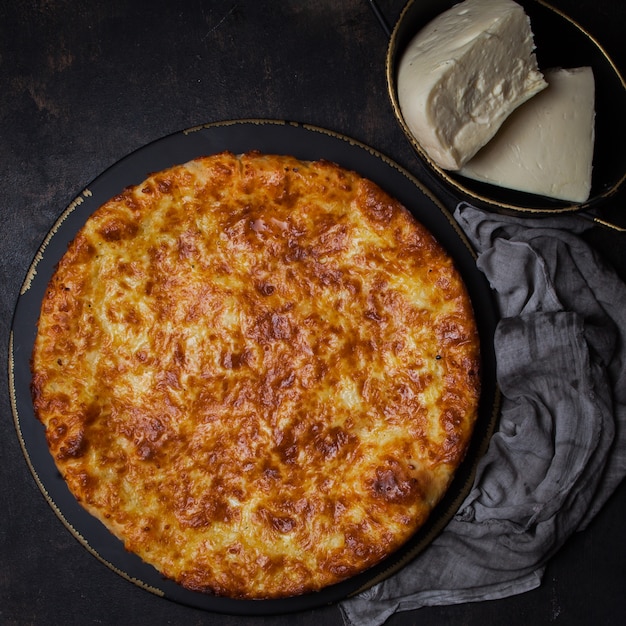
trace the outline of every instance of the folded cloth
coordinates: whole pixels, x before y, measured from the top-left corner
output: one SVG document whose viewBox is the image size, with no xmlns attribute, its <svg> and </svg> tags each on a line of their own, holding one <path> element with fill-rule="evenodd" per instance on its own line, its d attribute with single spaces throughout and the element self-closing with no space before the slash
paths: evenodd
<svg viewBox="0 0 626 626">
<path fill-rule="evenodd" d="M 532 219 L 496 215 L 461 203 L 453 215 L 477 250 L 477 266 L 486 276 L 496 296 L 501 316 L 494 337 L 498 383 L 502 393 L 501 418 L 484 457 L 479 462 L 473 488 L 452 520 L 423 553 L 394 576 L 340 605 L 346 625 L 376 626 L 384 623 L 393 613 L 422 607 L 494 599 L 521 593 L 540 585 L 546 562 L 572 533 L 586 526 L 626 474 L 626 286 L 580 237 L 586 223 L 574 216 Z"/>
</svg>

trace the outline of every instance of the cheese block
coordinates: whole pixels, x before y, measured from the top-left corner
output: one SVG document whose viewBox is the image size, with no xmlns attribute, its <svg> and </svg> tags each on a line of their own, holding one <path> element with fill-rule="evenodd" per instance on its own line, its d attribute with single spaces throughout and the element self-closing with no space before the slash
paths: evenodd
<svg viewBox="0 0 626 626">
<path fill-rule="evenodd" d="M 508 115 L 516 108 L 547 86 L 534 55 L 534 41 L 529 18 L 522 7 L 512 0 L 466 0 L 440 15 L 419 31 L 410 43 L 400 60 L 397 79 L 398 99 L 401 112 L 410 131 L 430 158 L 443 169 L 458 170 L 492 138 Z"/>
<path fill-rule="evenodd" d="M 472 159 L 459 172 L 470 178 L 500 186 L 574 202 L 584 202 L 590 197 L 593 153 L 594 149 L 595 93 L 594 76 L 590 66 L 573 69 L 560 69 L 546 70 L 545 75 L 549 87 L 519 108 L 508 118 L 494 138 Z"/>
</svg>

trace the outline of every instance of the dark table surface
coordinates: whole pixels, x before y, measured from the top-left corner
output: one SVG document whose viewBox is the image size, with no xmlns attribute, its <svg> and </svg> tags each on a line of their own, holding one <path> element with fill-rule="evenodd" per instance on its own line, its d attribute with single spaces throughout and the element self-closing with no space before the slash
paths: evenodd
<svg viewBox="0 0 626 626">
<path fill-rule="evenodd" d="M 136 148 L 170 133 L 201 124 L 230 119 L 257 118 L 292 120 L 327 128 L 370 145 L 420 177 L 416 159 L 393 118 L 385 81 L 386 37 L 366 0 L 332 0 L 271 2 L 216 0 L 78 2 L 74 0 L 2 0 L 0 7 L 0 168 L 2 185 L 0 242 L 1 316 L 2 349 L 7 351 L 13 310 L 24 275 L 44 236 L 64 208 L 100 173 Z M 7 385 L 3 384 L 0 429 L 0 624 L 275 624 L 296 625 L 341 624 L 339 607 L 327 606 L 287 616 L 246 617 L 214 614 L 165 600 L 134 585 L 98 561 L 63 526 L 38 489 L 24 459 L 14 427 Z M 614 624 L 626 616 L 626 547 L 623 530 L 626 513 L 626 487 L 623 483 L 590 527 L 572 538 L 549 563 L 542 587 L 514 598 L 398 614 L 388 624 Z M 624 74 L 626 67 L 626 3 L 609 0 L 554 0 L 553 5 L 562 8 L 600 41 Z M 586 237 L 626 279 L 626 235 L 595 227 Z M 625 191 L 603 206 L 602 216 L 626 226 Z M 381 0 L 379 4 L 388 21 L 393 24 L 403 8 L 404 0 Z M 1 365 L 6 380 L 6 358 Z"/>
</svg>

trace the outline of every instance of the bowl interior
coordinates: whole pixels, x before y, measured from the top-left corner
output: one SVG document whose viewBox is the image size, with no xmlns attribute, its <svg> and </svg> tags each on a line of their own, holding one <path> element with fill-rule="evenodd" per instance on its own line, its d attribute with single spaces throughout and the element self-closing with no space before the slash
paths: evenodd
<svg viewBox="0 0 626 626">
<path fill-rule="evenodd" d="M 596 86 L 595 100 L 596 116 L 591 197 L 584 203 L 575 204 L 536 195 L 498 187 L 465 178 L 453 172 L 443 170 L 429 158 L 412 135 L 403 119 L 397 98 L 396 81 L 397 67 L 403 52 L 414 35 L 432 19 L 455 4 L 456 0 L 410 0 L 404 9 L 391 35 L 387 59 L 387 82 L 394 113 L 417 153 L 429 168 L 450 190 L 463 198 L 480 206 L 523 213 L 566 212 L 591 208 L 614 194 L 626 178 L 626 114 L 626 83 L 611 60 L 598 42 L 579 25 L 558 10 L 539 0 L 515 0 L 523 7 L 530 18 L 536 46 L 536 53 L 540 69 L 544 70 L 553 67 L 573 68 L 587 65 L 592 67 Z"/>
</svg>

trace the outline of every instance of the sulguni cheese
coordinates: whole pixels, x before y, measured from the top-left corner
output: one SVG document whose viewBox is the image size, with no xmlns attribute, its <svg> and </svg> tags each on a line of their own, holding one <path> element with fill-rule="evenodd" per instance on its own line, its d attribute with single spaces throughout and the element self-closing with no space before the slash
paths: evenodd
<svg viewBox="0 0 626 626">
<path fill-rule="evenodd" d="M 534 55 L 534 41 L 529 18 L 522 7 L 512 0 L 465 0 L 437 17 L 416 34 L 400 60 L 397 81 L 399 105 L 408 128 L 429 157 L 443 169 L 458 170 L 491 139 L 511 112 L 547 86 Z"/>
<path fill-rule="evenodd" d="M 459 172 L 466 177 L 504 187 L 574 202 L 584 202 L 590 197 L 595 131 L 595 84 L 591 66 L 572 69 L 552 69 L 545 72 L 548 88 L 521 106 L 507 119 L 493 139 L 472 158 Z"/>
</svg>

